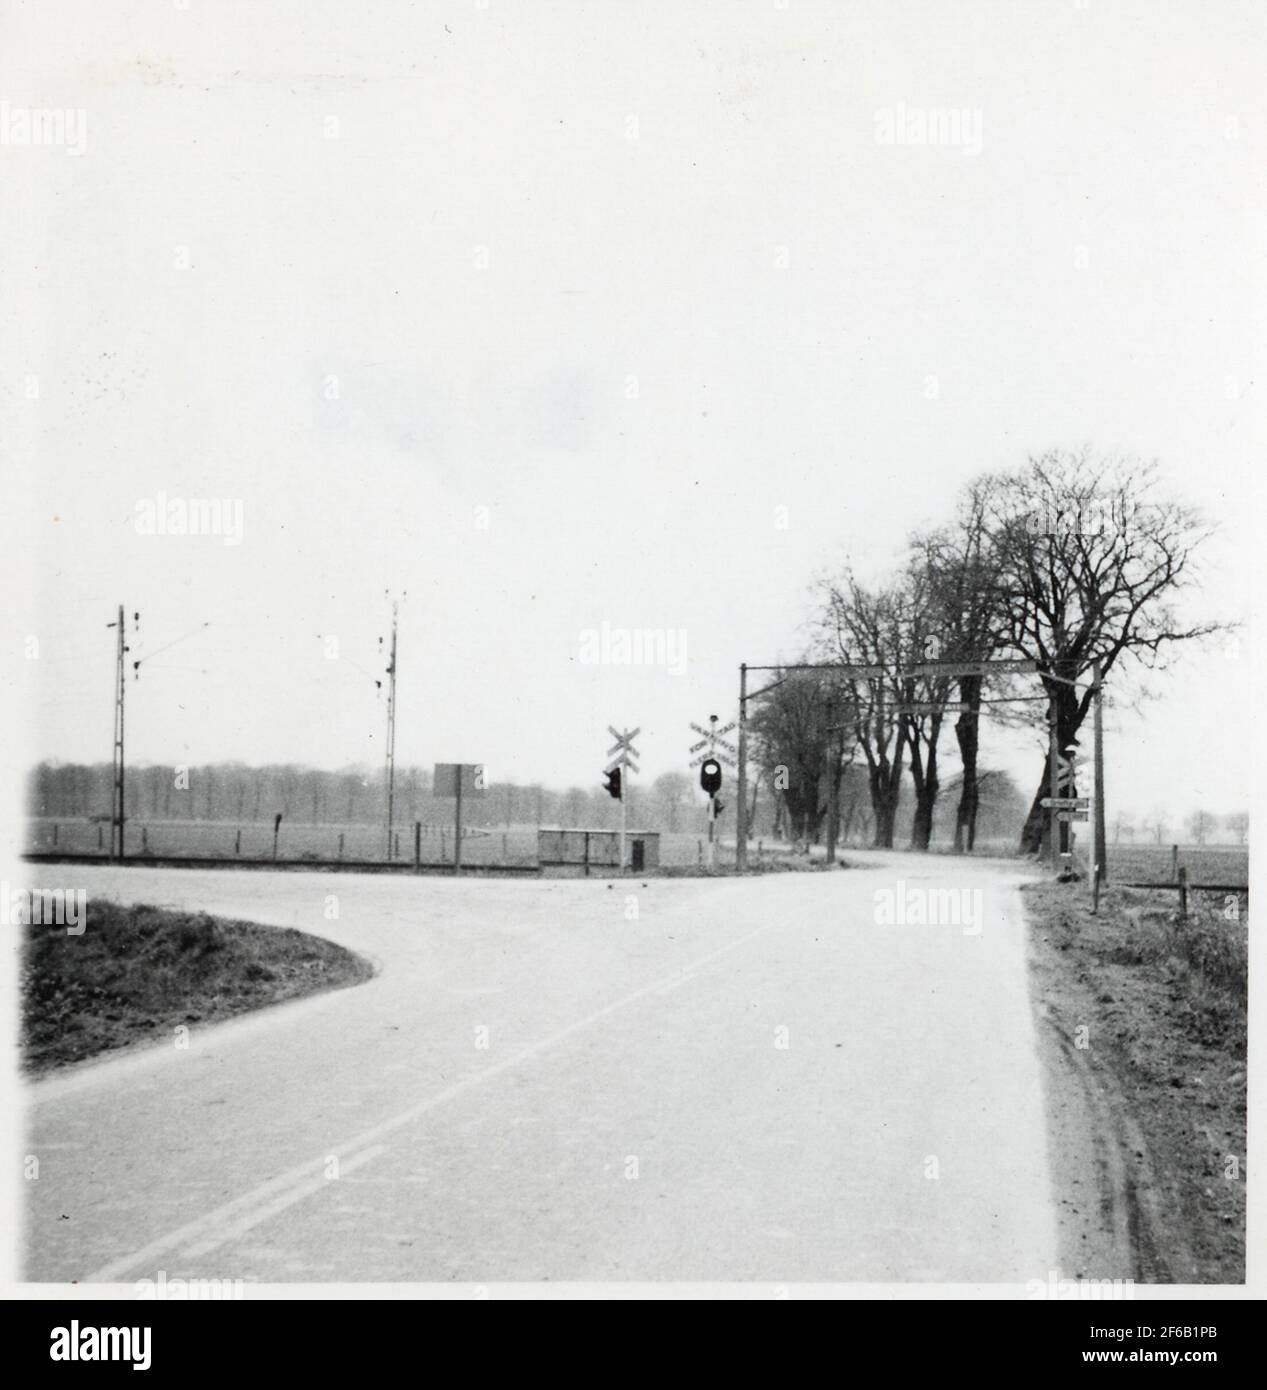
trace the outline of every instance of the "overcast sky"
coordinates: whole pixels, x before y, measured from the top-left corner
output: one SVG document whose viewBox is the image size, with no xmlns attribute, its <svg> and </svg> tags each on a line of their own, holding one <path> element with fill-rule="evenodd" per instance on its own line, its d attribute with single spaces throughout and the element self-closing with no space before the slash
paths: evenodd
<svg viewBox="0 0 1267 1390">
<path fill-rule="evenodd" d="M 372 4 L 7 0 L 3 12 L 4 178 L 20 195 L 7 214 L 6 451 L 38 480 L 15 513 L 27 562 L 12 579 L 6 680 L 29 704 L 20 761 L 109 759 L 114 606 L 142 613 L 136 656 L 210 624 L 149 664 L 129 690 L 129 756 L 136 761 L 381 762 L 385 711 L 371 680 L 390 618 L 385 591 L 407 592 L 400 616 L 399 762 L 484 761 L 498 778 L 597 786 L 611 724 L 642 726 L 643 781 L 686 762 L 691 720 L 735 716 L 737 668 L 801 652 L 812 576 L 850 559 L 870 578 L 895 563 L 909 529 L 943 519 L 964 480 L 1055 446 L 1156 457 L 1170 486 L 1222 524 L 1206 555 L 1202 612 L 1246 619 L 1263 481 L 1264 15 L 1261 4 L 1019 0 L 1003 4 L 508 0 Z M 1109 810 L 1247 806 L 1245 730 L 1253 719 L 1248 636 L 1184 653 L 1150 706 L 1109 718 Z M 225 499 L 242 510 L 241 539 L 139 533 L 138 509 L 165 499 Z M 604 625 L 669 632 L 687 659 L 641 667 L 588 663 L 582 634 Z M 83 146 L 24 146 L 15 122 L 27 107 L 86 112 Z M 1034 776 L 1029 744 L 988 734 L 983 759 Z M 952 143 L 915 145 L 921 112 L 955 109 Z"/>
</svg>

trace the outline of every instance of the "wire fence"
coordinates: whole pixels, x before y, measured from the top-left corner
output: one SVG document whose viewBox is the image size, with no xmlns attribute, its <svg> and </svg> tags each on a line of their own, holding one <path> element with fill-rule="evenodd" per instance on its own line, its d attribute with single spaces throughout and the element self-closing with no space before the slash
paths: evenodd
<svg viewBox="0 0 1267 1390">
<path fill-rule="evenodd" d="M 415 827 L 407 822 L 394 828 L 389 859 L 384 825 L 354 824 L 317 825 L 283 821 L 277 833 L 275 854 L 272 822 L 163 821 L 138 818 L 125 823 L 125 858 L 138 859 L 264 862 L 361 863 L 389 863 L 435 867 L 454 864 L 454 824 L 420 823 L 415 860 Z M 490 829 L 465 825 L 462 840 L 462 863 L 471 867 L 522 869 L 538 865 L 538 827 L 532 824 Z M 27 822 L 26 852 L 109 857 L 111 829 L 108 819 L 40 818 Z M 690 832 L 660 832 L 660 865 L 666 868 L 699 867 L 706 859 L 706 837 Z M 789 857 L 793 847 L 783 842 L 764 841 L 761 852 L 766 858 Z M 719 860 L 733 862 L 734 848 L 732 839 L 721 842 Z"/>
</svg>

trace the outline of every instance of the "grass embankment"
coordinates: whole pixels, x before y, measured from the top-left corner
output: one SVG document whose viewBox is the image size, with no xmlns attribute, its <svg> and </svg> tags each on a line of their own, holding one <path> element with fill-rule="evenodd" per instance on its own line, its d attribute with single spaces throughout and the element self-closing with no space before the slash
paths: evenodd
<svg viewBox="0 0 1267 1390">
<path fill-rule="evenodd" d="M 1176 893 L 1111 888 L 1092 917 L 1085 883 L 1042 883 L 1026 889 L 1040 994 L 1066 1026 L 1088 1025 L 1090 1044 L 1085 1055 L 1115 1104 L 1126 1105 L 1148 1152 L 1125 1157 L 1146 1164 L 1162 1229 L 1151 1232 L 1160 1247 L 1171 1246 L 1169 1263 L 1175 1282 L 1240 1282 L 1244 1280 L 1248 911 L 1245 897 L 1238 899 L 1239 920 L 1230 920 L 1225 897 L 1193 894 L 1190 918 L 1180 921 Z"/>
<path fill-rule="evenodd" d="M 177 1026 L 194 1028 L 289 999 L 360 982 L 373 974 L 369 963 L 339 945 L 294 929 L 268 927 L 193 913 L 91 900 L 87 905 L 86 928 L 82 935 L 70 936 L 62 926 L 26 926 L 22 957 L 21 986 L 23 1063 L 29 1073 L 36 1074 L 145 1039 L 171 1035 Z"/>
</svg>

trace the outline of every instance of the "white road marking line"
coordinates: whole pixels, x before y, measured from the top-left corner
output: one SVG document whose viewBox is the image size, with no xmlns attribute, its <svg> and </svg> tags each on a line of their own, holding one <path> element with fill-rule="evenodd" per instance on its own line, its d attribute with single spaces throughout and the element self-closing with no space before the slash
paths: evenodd
<svg viewBox="0 0 1267 1390">
<path fill-rule="evenodd" d="M 106 1264 L 85 1279 L 84 1283 L 108 1283 L 116 1281 L 130 1269 L 150 1262 L 189 1241 L 203 1236 L 217 1224 L 307 1177 L 316 1170 L 323 1170 L 327 1159 L 323 1157 L 310 1160 L 260 1185 L 246 1194 L 225 1204 L 209 1213 L 148 1244 L 139 1251 Z"/>
<path fill-rule="evenodd" d="M 178 1251 L 178 1258 L 195 1259 L 245 1234 L 254 1227 L 298 1202 L 330 1186 L 346 1175 L 387 1151 L 385 1146 L 379 1145 L 339 1160 L 339 1179 L 327 1178 L 323 1173 L 285 1192 L 251 1211 L 245 1216 L 221 1228 L 196 1244 Z"/>
<path fill-rule="evenodd" d="M 358 1153 L 438 1107 L 478 1086 L 519 1066 L 587 1028 L 653 993 L 663 992 L 665 985 L 691 974 L 770 929 L 765 924 L 689 964 L 601 1008 L 508 1058 L 456 1083 L 367 1130 L 334 1150 Z M 305 1162 L 265 1182 L 241 1196 L 130 1253 L 107 1263 L 83 1278 L 82 1284 L 113 1283 L 137 1267 L 149 1266 L 172 1251 L 209 1238 L 236 1217 L 302 1186 L 306 1191 L 318 1169 L 323 1172 L 326 1159 L 322 1156 Z M 278 1210 L 293 1203 L 287 1199 Z"/>
</svg>

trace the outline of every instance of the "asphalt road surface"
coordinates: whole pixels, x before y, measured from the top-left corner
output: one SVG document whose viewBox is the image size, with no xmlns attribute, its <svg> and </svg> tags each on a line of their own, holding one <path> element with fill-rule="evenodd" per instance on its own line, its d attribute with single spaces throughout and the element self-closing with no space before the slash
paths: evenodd
<svg viewBox="0 0 1267 1390">
<path fill-rule="evenodd" d="M 94 894 L 191 908 L 321 933 L 371 957 L 380 969 L 371 982 L 192 1032 L 186 1050 L 166 1040 L 31 1085 L 27 1151 L 40 1157 L 39 1179 L 27 1183 L 26 1279 L 43 1282 L 215 1278 L 273 1283 L 507 1281 L 1011 1282 L 1045 1278 L 1057 1262 L 1057 1234 L 1035 1028 L 1028 998 L 1018 867 L 888 855 L 849 871 L 713 880 L 490 880 L 65 867 L 61 876 Z M 908 890 L 950 885 L 983 890 L 980 927 L 877 922 L 877 894 L 901 884 Z"/>
</svg>

